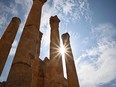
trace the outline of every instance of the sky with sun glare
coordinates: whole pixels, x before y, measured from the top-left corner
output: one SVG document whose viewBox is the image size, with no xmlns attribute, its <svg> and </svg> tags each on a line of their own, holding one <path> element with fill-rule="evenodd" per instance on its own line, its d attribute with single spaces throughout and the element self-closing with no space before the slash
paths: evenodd
<svg viewBox="0 0 116 87">
<path fill-rule="evenodd" d="M 43 60 L 46 56 L 49 57 L 50 28 L 49 23 L 49 19 L 51 16 L 58 15 L 60 22 L 59 28 L 60 36 L 67 31 L 70 35 L 70 40 L 73 53 L 76 67 L 78 74 L 80 85 L 82 87 L 116 87 L 116 0 L 47 0 L 47 1 L 44 5 L 42 10 L 42 14 L 40 30 L 43 34 L 42 41 L 40 57 Z M 20 18 L 22 22 L 19 29 L 11 50 L 6 64 L 3 72 L 1 78 L 0 76 L 0 81 L 2 81 L 6 80 L 13 58 L 20 37 L 28 14 L 30 9 L 32 5 L 32 0 L 0 0 L 0 38 L 1 38 L 12 17 L 16 16 Z"/>
</svg>

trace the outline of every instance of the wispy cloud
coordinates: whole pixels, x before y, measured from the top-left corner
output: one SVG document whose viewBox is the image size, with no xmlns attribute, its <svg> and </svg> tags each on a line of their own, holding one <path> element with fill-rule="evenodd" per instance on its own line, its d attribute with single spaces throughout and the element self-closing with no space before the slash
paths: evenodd
<svg viewBox="0 0 116 87">
<path fill-rule="evenodd" d="M 116 69 L 115 71 L 116 65 L 116 57 L 115 59 L 116 55 L 115 53 L 116 49 L 116 42 L 114 38 L 113 40 L 114 35 L 116 36 L 116 34 L 114 34 L 112 30 L 116 29 L 115 28 L 113 25 L 109 24 L 101 24 L 99 27 L 99 25 L 94 28 L 94 32 L 95 31 L 97 32 L 94 34 L 98 34 L 97 39 L 97 46 L 90 49 L 88 49 L 76 60 L 77 68 L 78 73 L 81 86 L 82 87 L 98 87 L 98 85 L 100 85 L 108 83 L 113 80 L 116 79 Z M 99 32 L 101 33 L 96 33 Z M 106 33 L 107 31 L 107 35 Z M 111 38 L 112 40 L 110 40 Z"/>
<path fill-rule="evenodd" d="M 0 25 L 0 36 L 1 38 L 4 31 L 4 29 L 3 29 L 6 23 L 6 19 L 4 15 L 0 15 L 0 20 L 1 18 Z"/>
<path fill-rule="evenodd" d="M 91 18 L 91 13 L 89 5 L 88 0 L 78 0 L 79 5 L 78 9 L 79 7 L 79 11 L 81 15 L 85 17 L 86 21 L 89 20 L 90 22 Z"/>
<path fill-rule="evenodd" d="M 67 26 L 64 26 L 67 25 L 69 22 L 74 21 L 72 22 L 78 21 L 82 18 L 83 18 L 84 16 L 85 20 L 89 21 L 87 20 L 91 19 L 90 14 L 89 4 L 87 0 L 76 0 L 78 1 L 74 0 L 76 1 L 70 0 L 53 0 L 53 2 L 47 1 L 49 2 L 46 2 L 43 8 L 41 23 L 41 28 L 40 28 L 42 32 L 43 32 L 45 36 L 43 36 L 43 40 L 42 44 L 44 44 L 48 46 L 49 46 L 50 34 L 49 36 L 50 32 L 49 34 L 50 30 L 48 29 L 50 29 L 49 22 L 49 18 L 54 15 L 58 15 L 58 16 L 63 24 L 64 23 L 66 24 L 64 25 L 61 27 L 59 28 L 65 28 L 60 30 L 62 31 L 60 32 L 67 32 L 68 30 L 67 31 Z M 72 37 L 77 39 L 78 38 L 78 34 L 74 32 L 71 31 L 71 36 L 74 36 Z"/>
<path fill-rule="evenodd" d="M 89 6 L 88 0 L 73 0 L 75 1 L 71 0 L 59 0 L 61 1 L 57 0 L 53 0 L 53 2 L 48 1 L 47 3 L 46 1 L 44 8 L 43 6 L 43 10 L 42 19 L 46 19 L 47 21 L 45 22 L 48 22 L 48 18 L 53 15 L 58 15 L 61 20 L 66 22 L 77 21 L 84 17 L 86 19 L 84 20 L 91 18 L 91 14 L 90 16 L 91 12 Z M 43 23 L 46 21 L 41 22 Z"/>
<path fill-rule="evenodd" d="M 92 31 L 98 40 L 102 40 L 101 39 L 105 41 L 106 40 L 111 40 L 109 41 L 115 40 L 116 42 L 115 36 L 116 38 L 116 30 L 115 26 L 114 26 L 110 23 L 106 23 L 104 24 L 100 24 L 96 27 L 93 28 Z"/>
</svg>

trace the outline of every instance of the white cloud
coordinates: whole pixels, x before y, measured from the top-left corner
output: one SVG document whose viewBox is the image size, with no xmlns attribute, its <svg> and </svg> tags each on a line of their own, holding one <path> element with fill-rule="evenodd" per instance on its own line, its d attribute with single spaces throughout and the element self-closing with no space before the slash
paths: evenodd
<svg viewBox="0 0 116 87">
<path fill-rule="evenodd" d="M 88 0 L 78 0 L 79 5 L 78 9 L 79 8 L 80 15 L 82 15 L 86 20 L 87 21 L 91 22 L 91 13 L 89 5 Z"/>
<path fill-rule="evenodd" d="M 61 17 L 63 21 L 63 19 L 66 21 L 70 22 L 71 21 L 75 21 L 76 20 L 77 21 L 81 19 L 79 18 L 84 18 L 88 21 L 89 20 L 90 22 L 91 18 L 90 16 L 91 12 L 89 8 L 89 5 L 88 0 L 74 0 L 76 1 L 70 0 L 59 0 L 61 1 L 57 0 L 55 0 L 53 1 L 53 5 L 55 9 L 55 11 L 56 9 L 58 13 Z"/>
<path fill-rule="evenodd" d="M 45 29 L 44 34 L 42 38 L 42 42 L 44 45 L 44 47 L 48 46 L 50 42 L 50 29 L 47 30 L 46 31 Z"/>
<path fill-rule="evenodd" d="M 7 17 L 9 13 L 10 14 L 14 16 L 17 16 L 18 14 L 18 9 L 17 11 L 18 5 L 17 4 L 12 2 L 13 3 L 9 3 L 9 5 L 3 4 L 5 3 L 0 2 L 0 6 L 1 10 L 0 9 L 0 14 L 7 14 Z"/>
<path fill-rule="evenodd" d="M 0 25 L 0 37 L 1 37 L 4 31 L 4 28 L 3 30 L 5 23 L 6 25 L 6 20 L 5 15 L 0 15 L 0 20 L 1 18 Z"/>
<path fill-rule="evenodd" d="M 63 7 L 63 10 L 66 15 L 69 13 L 72 13 L 73 9 L 73 8 L 75 5 L 75 4 L 69 1 L 67 1 Z"/>
<path fill-rule="evenodd" d="M 0 17 L 2 20 L 1 22 L 0 20 L 0 25 L 2 25 L 4 24 L 5 26 L 8 22 L 9 23 L 8 17 L 9 19 L 9 17 L 12 18 L 14 16 L 18 16 L 16 17 L 22 18 L 20 17 L 19 16 L 25 17 L 22 19 L 24 19 L 23 22 L 21 19 L 21 22 L 25 23 L 24 22 L 25 19 L 26 19 L 32 4 L 32 0 L 13 0 L 15 1 L 11 2 L 7 5 L 5 3 L 1 2 L 0 3 L 0 9 L 1 7 L 0 13 Z M 3 26 L 2 27 L 0 26 L 1 29 Z M 22 15 L 23 13 L 23 16 Z"/>
<path fill-rule="evenodd" d="M 0 20 L 1 18 L 0 24 L 1 26 L 6 22 L 6 18 L 2 15 L 0 15 Z"/>
<path fill-rule="evenodd" d="M 110 24 L 106 25 L 108 24 L 103 25 L 105 24 L 98 26 L 94 29 L 99 32 L 102 33 L 97 36 L 98 43 L 97 41 L 97 46 L 87 50 L 76 60 L 77 68 L 78 73 L 81 86 L 82 87 L 96 87 L 101 84 L 105 84 L 108 83 L 113 80 L 116 79 L 116 52 L 115 54 L 116 50 L 116 41 L 111 37 L 115 35 L 112 33 L 116 30 L 115 29 L 113 25 Z M 108 33 L 109 36 L 107 36 Z M 108 40 L 111 39 L 113 40 Z M 96 33 L 97 35 L 97 32 Z M 107 31 L 107 34 L 106 33 Z"/>
<path fill-rule="evenodd" d="M 116 41 L 115 36 L 116 38 L 116 31 L 115 26 L 111 25 L 113 24 L 107 23 L 105 24 L 100 24 L 96 27 L 92 29 L 93 33 L 95 34 L 98 39 L 100 38 L 105 41 L 106 40 L 107 41 L 108 40 L 112 41 L 112 39 L 115 39 Z"/>
<path fill-rule="evenodd" d="M 90 87 L 90 85 L 94 85 L 95 86 L 101 83 L 105 83 L 109 82 L 114 79 L 115 79 L 116 75 L 116 69 L 115 71 L 116 65 L 116 57 L 115 59 L 116 55 L 115 53 L 116 49 L 116 45 L 113 44 L 113 43 L 108 43 L 104 45 L 100 44 L 95 48 L 88 50 L 86 54 L 83 55 L 85 56 L 81 56 L 78 61 L 78 65 L 77 68 L 78 66 L 79 76 L 80 74 L 79 78 L 84 80 L 79 82 L 82 82 L 80 83 L 87 87 L 86 85 L 88 85 L 88 87 Z M 96 59 L 95 55 L 96 57 L 98 54 L 97 60 Z M 90 60 L 89 57 L 92 56 L 92 57 Z M 84 57 L 84 61 L 80 61 L 83 60 Z M 112 47 L 112 44 L 114 45 Z M 96 61 L 94 61 L 95 59 Z M 91 61 L 93 62 L 90 62 Z"/>
</svg>

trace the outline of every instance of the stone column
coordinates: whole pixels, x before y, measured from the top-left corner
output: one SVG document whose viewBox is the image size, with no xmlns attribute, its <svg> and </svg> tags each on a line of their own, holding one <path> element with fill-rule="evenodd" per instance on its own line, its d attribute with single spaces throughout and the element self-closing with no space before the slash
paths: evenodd
<svg viewBox="0 0 116 87">
<path fill-rule="evenodd" d="M 62 35 L 62 37 L 63 43 L 66 49 L 65 57 L 66 67 L 67 73 L 68 87 L 79 87 L 79 83 L 77 75 L 75 66 L 72 52 L 70 44 L 70 39 L 69 41 L 70 37 L 68 33 L 66 33 Z"/>
<path fill-rule="evenodd" d="M 60 21 L 57 16 L 52 16 L 50 19 L 51 32 L 50 41 L 50 72 L 51 76 L 50 74 L 51 84 L 50 82 L 51 86 L 49 87 L 64 87 L 60 85 L 62 85 L 63 76 L 63 72 L 62 59 L 61 54 L 59 52 L 60 45 L 59 30 L 59 23 Z"/>
<path fill-rule="evenodd" d="M 59 23 L 60 21 L 58 17 L 56 16 L 52 16 L 50 19 L 51 35 L 50 36 L 50 58 L 51 60 L 61 58 L 61 55 L 58 55 L 58 51 L 60 47 L 60 43 L 59 32 Z"/>
<path fill-rule="evenodd" d="M 14 63 L 21 61 L 26 63 L 30 65 L 29 57 L 29 53 L 31 56 L 35 56 L 32 58 L 35 58 L 36 52 L 36 45 L 37 47 L 36 43 L 37 44 L 36 42 L 41 35 L 39 34 L 41 34 L 39 30 L 40 27 L 41 13 L 42 8 L 43 4 L 47 1 L 45 0 L 33 0 L 33 4 L 27 19 L 22 35 L 17 49 L 16 54 L 14 58 L 13 64 Z"/>
<path fill-rule="evenodd" d="M 43 4 L 47 1 L 45 0 L 33 0 L 33 4 L 27 19 L 26 23 L 24 27 L 20 41 L 17 48 L 16 53 L 14 57 L 13 63 L 11 69 L 11 70 L 8 77 L 8 82 L 7 87 L 31 87 L 32 75 L 31 60 L 36 57 L 37 52 L 36 51 L 37 43 L 37 39 L 40 37 L 38 37 L 40 33 L 39 32 L 40 27 L 41 13 L 42 8 Z"/>
<path fill-rule="evenodd" d="M 12 44 L 15 38 L 17 31 L 19 27 L 19 25 L 21 22 L 19 18 L 15 17 L 13 17 L 11 21 L 3 35 L 0 41 L 0 76 L 2 72 L 6 62 L 8 56 L 11 48 L 12 46 Z"/>
</svg>

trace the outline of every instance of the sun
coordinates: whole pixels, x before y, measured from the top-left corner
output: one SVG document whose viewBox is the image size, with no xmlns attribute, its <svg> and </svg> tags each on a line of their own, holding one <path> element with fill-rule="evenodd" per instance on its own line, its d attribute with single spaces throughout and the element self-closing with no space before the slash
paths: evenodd
<svg viewBox="0 0 116 87">
<path fill-rule="evenodd" d="M 66 53 L 66 49 L 64 45 L 62 43 L 59 49 L 60 54 L 63 55 Z"/>
<path fill-rule="evenodd" d="M 55 43 L 53 43 L 54 46 L 52 48 L 54 51 L 51 53 L 54 54 L 54 58 L 59 58 L 57 57 L 61 58 L 62 55 L 62 58 L 65 58 L 65 55 L 68 55 L 68 52 L 67 45 L 63 45 L 62 41 L 61 43 L 60 41 L 60 45 L 59 45 Z"/>
</svg>

